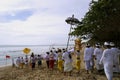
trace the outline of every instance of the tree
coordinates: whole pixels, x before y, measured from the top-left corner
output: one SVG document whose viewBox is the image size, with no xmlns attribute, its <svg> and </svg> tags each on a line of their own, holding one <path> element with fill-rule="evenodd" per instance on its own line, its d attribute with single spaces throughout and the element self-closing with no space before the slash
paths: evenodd
<svg viewBox="0 0 120 80">
<path fill-rule="evenodd" d="M 93 1 L 90 3 L 90 7 L 88 12 L 86 14 L 82 20 L 83 25 L 82 23 L 82 25 L 78 25 L 71 34 L 71 35 L 78 36 L 83 36 L 83 37 L 87 35 L 89 39 L 90 37 L 92 42 L 93 40 L 97 42 L 111 41 L 117 43 L 117 44 L 120 43 L 120 5 L 119 7 L 120 3 L 120 0 L 100 0 L 98 1 Z"/>
</svg>

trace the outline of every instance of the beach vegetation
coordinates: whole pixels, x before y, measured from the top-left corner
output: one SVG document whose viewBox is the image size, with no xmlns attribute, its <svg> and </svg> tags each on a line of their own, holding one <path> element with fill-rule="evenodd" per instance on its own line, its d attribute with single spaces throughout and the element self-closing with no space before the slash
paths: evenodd
<svg viewBox="0 0 120 80">
<path fill-rule="evenodd" d="M 108 41 L 115 42 L 119 47 L 120 39 L 120 5 L 119 7 L 120 3 L 120 0 L 102 0 L 94 1 L 92 0 L 89 7 L 89 11 L 85 14 L 84 19 L 83 17 L 81 21 L 82 23 L 82 24 L 77 26 L 77 27 L 73 29 L 75 30 L 71 32 L 70 35 L 77 36 L 78 36 L 84 39 L 89 39 L 87 38 L 92 39 L 89 41 L 101 42 Z"/>
</svg>

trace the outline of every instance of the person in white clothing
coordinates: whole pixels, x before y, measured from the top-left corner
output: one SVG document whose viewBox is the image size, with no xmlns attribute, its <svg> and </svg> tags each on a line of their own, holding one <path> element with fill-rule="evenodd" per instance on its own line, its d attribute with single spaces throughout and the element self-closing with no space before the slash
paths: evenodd
<svg viewBox="0 0 120 80">
<path fill-rule="evenodd" d="M 28 65 L 28 55 L 26 55 L 24 59 L 25 66 L 27 69 Z"/>
<path fill-rule="evenodd" d="M 118 48 L 116 48 L 114 43 L 112 42 L 110 42 L 111 49 L 114 55 L 114 63 L 112 63 L 116 66 L 113 67 L 113 72 L 120 72 L 119 64 L 120 66 L 119 61 L 120 52 Z"/>
<path fill-rule="evenodd" d="M 102 62 L 104 66 L 104 71 L 106 76 L 108 80 L 112 80 L 113 76 L 113 65 L 114 67 L 113 63 L 114 59 L 113 57 L 114 53 L 113 55 L 112 51 L 110 47 L 110 44 L 107 42 L 104 43 L 106 49 L 104 50 L 100 61 L 100 65 Z"/>
<path fill-rule="evenodd" d="M 103 64 L 99 64 L 100 60 L 102 56 L 103 51 L 100 47 L 100 44 L 98 43 L 97 42 L 96 47 L 94 51 L 94 55 L 96 70 L 97 68 L 99 74 L 100 73 L 103 71 Z"/>
<path fill-rule="evenodd" d="M 64 75 L 66 75 L 66 73 L 69 73 L 70 76 L 73 68 L 72 63 L 72 57 L 70 52 L 64 52 L 62 56 L 62 58 L 64 61 Z"/>
<path fill-rule="evenodd" d="M 54 56 L 55 64 L 57 64 L 58 56 L 58 51 L 54 51 L 53 54 L 54 52 Z"/>
<path fill-rule="evenodd" d="M 24 60 L 22 56 L 20 59 L 20 65 L 23 70 L 24 64 Z"/>
<path fill-rule="evenodd" d="M 93 53 L 93 51 L 90 46 L 90 44 L 87 44 L 85 49 L 84 52 L 84 56 L 85 68 L 88 74 L 89 72 L 92 68 L 91 64 L 90 64 L 92 60 L 93 55 L 92 57 Z"/>
<path fill-rule="evenodd" d="M 90 62 L 91 70 L 93 73 L 95 63 L 94 62 L 94 47 L 91 46 L 90 49 L 91 47 L 91 53 L 92 55 L 91 56 L 92 58 Z"/>
<path fill-rule="evenodd" d="M 20 61 L 21 61 L 19 56 L 16 60 L 16 67 L 20 68 Z"/>
</svg>

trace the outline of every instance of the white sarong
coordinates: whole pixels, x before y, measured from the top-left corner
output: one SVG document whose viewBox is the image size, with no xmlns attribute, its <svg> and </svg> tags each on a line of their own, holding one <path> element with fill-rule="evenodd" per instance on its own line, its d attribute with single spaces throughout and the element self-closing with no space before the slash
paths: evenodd
<svg viewBox="0 0 120 80">
<path fill-rule="evenodd" d="M 104 69 L 106 76 L 108 80 L 112 80 L 113 74 L 113 64 L 106 64 L 108 63 L 104 64 Z"/>
<path fill-rule="evenodd" d="M 64 63 L 64 72 L 68 72 L 72 71 L 73 68 L 72 63 Z"/>
<path fill-rule="evenodd" d="M 91 69 L 90 60 L 86 60 L 88 61 L 85 61 L 85 68 L 86 70 L 90 70 Z"/>
</svg>

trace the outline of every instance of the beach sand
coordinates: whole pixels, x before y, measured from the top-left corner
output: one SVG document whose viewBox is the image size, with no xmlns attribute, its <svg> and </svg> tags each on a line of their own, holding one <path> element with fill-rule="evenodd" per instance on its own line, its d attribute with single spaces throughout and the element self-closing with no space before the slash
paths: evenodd
<svg viewBox="0 0 120 80">
<path fill-rule="evenodd" d="M 86 72 L 84 68 L 84 63 L 85 62 L 81 61 L 82 62 L 81 65 L 81 70 L 79 74 L 77 74 L 77 72 L 75 68 L 75 65 L 73 70 L 72 72 L 72 76 L 67 75 L 65 76 L 61 71 L 60 73 L 56 67 L 53 71 L 52 71 L 48 69 L 47 68 L 44 60 L 41 68 L 37 68 L 37 65 L 35 69 L 36 70 L 31 70 L 33 69 L 26 67 L 28 68 L 19 69 L 14 67 L 14 68 L 11 66 L 5 67 L 1 67 L 0 70 L 0 80 L 107 80 L 105 75 L 104 74 L 102 75 L 97 74 L 96 71 L 96 70 L 92 73 L 86 74 Z M 113 80 L 120 80 L 120 74 L 115 74 Z M 81 58 L 83 61 L 83 56 L 82 54 Z M 74 56 L 73 57 L 74 59 Z"/>
</svg>

